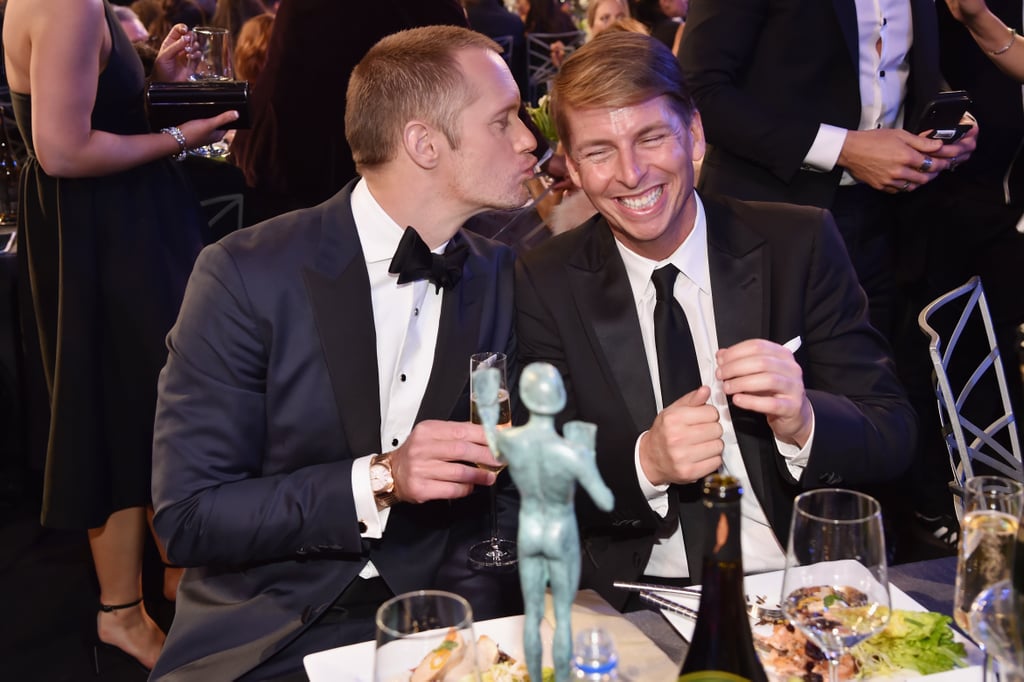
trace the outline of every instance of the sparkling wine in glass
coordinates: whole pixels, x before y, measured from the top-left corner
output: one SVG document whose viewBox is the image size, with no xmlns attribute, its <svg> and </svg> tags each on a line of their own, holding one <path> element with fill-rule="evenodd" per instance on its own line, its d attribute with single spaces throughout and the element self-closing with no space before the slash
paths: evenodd
<svg viewBox="0 0 1024 682">
<path fill-rule="evenodd" d="M 192 31 L 194 38 L 194 45 L 197 62 L 189 79 L 193 81 L 229 81 L 234 79 L 232 38 L 228 29 L 209 26 L 196 26 Z M 228 145 L 218 142 L 191 150 L 189 154 L 210 158 L 222 158 L 228 154 Z"/>
<path fill-rule="evenodd" d="M 795 499 L 780 603 L 790 622 L 799 629 L 823 652 L 829 663 L 830 682 L 837 682 L 841 656 L 851 647 L 883 631 L 890 617 L 890 606 L 884 536 L 880 505 L 874 498 L 854 491 L 839 489 L 820 489 L 801 494 Z"/>
<path fill-rule="evenodd" d="M 376 613 L 376 640 L 374 674 L 374 682 L 406 682 L 411 679 L 435 680 L 452 679 L 479 682 L 472 611 L 468 602 L 457 594 L 433 590 L 422 590 L 396 596 L 381 605 Z"/>
<path fill-rule="evenodd" d="M 517 565 L 516 541 L 501 536 L 498 521 L 495 484 L 489 491 L 491 526 L 491 534 L 489 538 L 473 545 L 469 551 L 469 560 L 471 565 L 477 568 L 502 568 Z M 486 352 L 470 355 L 470 369 L 471 387 L 473 373 L 482 368 L 493 368 L 498 370 L 500 377 L 498 393 L 498 403 L 499 407 L 497 428 L 502 429 L 511 427 L 511 415 L 510 398 L 506 378 L 506 357 L 504 353 L 496 352 Z M 471 390 L 470 419 L 472 423 L 481 423 L 476 393 Z M 499 460 L 499 465 L 495 467 L 476 465 L 499 474 L 508 464 Z"/>
<path fill-rule="evenodd" d="M 958 626 L 977 640 L 969 621 L 971 605 L 981 592 L 995 583 L 1010 578 L 1019 519 L 1024 503 L 1024 486 L 1013 480 L 998 476 L 975 476 L 966 480 L 964 488 L 964 510 L 959 543 L 953 615 Z"/>
</svg>

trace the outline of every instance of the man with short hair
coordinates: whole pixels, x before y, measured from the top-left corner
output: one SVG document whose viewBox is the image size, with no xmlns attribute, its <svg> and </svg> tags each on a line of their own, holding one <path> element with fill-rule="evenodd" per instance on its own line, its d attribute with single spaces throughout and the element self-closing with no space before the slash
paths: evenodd
<svg viewBox="0 0 1024 682">
<path fill-rule="evenodd" d="M 856 487 L 895 477 L 906 467 L 915 439 L 915 421 L 879 334 L 867 323 L 867 303 L 830 215 L 821 209 L 698 196 L 694 189 L 694 163 L 704 157 L 704 131 L 676 60 L 666 46 L 640 33 L 601 33 L 567 60 L 555 81 L 551 104 L 571 175 L 601 214 L 523 255 L 516 265 L 517 335 L 521 362 L 547 361 L 564 375 L 569 404 L 560 419 L 596 422 L 598 467 L 615 494 L 615 509 L 608 515 L 581 500 L 579 508 L 583 553 L 582 586 L 594 588 L 621 609 L 628 594 L 612 587 L 613 580 L 699 581 L 703 528 L 696 482 L 721 468 L 744 481 L 742 538 L 746 571 L 782 569 L 793 496 L 802 490 L 822 486 Z"/>
<path fill-rule="evenodd" d="M 512 352 L 512 251 L 459 229 L 469 217 L 486 209 L 520 207 L 528 198 L 523 182 L 532 176 L 534 139 L 518 117 L 519 91 L 493 40 L 463 28 L 435 26 L 399 32 L 378 42 L 354 70 L 347 90 L 346 133 L 361 177 L 321 205 L 289 213 L 226 237 L 202 252 L 191 277 L 178 321 L 168 336 L 169 357 L 160 379 L 154 450 L 155 529 L 167 543 L 169 560 L 187 567 L 178 594 L 175 619 L 152 680 L 288 679 L 301 673 L 302 657 L 313 651 L 373 638 L 375 609 L 393 594 L 434 586 L 444 561 L 466 562 L 451 546 L 460 526 L 480 519 L 479 508 L 465 506 L 474 487 L 493 485 L 496 476 L 474 464 L 494 465 L 481 428 L 469 422 L 468 355 L 482 351 Z"/>
</svg>

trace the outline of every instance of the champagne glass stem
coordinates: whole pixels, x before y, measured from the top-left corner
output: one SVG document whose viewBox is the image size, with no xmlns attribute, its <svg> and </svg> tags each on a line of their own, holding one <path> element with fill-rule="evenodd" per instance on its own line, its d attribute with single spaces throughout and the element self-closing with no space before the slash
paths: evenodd
<svg viewBox="0 0 1024 682">
<path fill-rule="evenodd" d="M 490 487 L 489 496 L 491 523 L 491 542 L 493 550 L 496 554 L 500 554 L 500 536 L 497 509 L 497 493 L 496 491 L 497 481 Z"/>
<path fill-rule="evenodd" d="M 841 652 L 837 655 L 827 655 L 829 675 L 829 682 L 839 682 L 839 666 L 842 653 Z"/>
</svg>

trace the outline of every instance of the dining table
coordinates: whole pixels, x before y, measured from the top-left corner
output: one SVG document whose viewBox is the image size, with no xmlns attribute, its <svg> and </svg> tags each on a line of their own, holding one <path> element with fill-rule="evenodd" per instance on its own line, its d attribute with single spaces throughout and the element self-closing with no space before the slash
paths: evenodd
<svg viewBox="0 0 1024 682">
<path fill-rule="evenodd" d="M 889 581 L 928 610 L 952 616 L 954 587 L 956 572 L 956 556 L 940 558 L 890 566 L 888 570 Z M 651 640 L 674 662 L 681 664 L 687 650 L 687 644 L 660 611 L 646 609 L 627 613 L 625 617 Z"/>
</svg>

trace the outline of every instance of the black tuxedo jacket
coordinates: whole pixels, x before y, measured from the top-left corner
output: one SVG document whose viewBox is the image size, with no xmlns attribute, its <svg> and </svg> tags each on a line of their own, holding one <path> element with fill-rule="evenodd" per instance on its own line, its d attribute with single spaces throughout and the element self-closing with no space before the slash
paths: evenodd
<svg viewBox="0 0 1024 682">
<path fill-rule="evenodd" d="M 859 53 L 855 0 L 692 0 L 680 49 L 680 60 L 689 86 L 697 102 L 710 148 L 702 164 L 700 186 L 705 192 L 726 194 L 748 200 L 777 201 L 829 207 L 843 171 L 838 167 L 828 174 L 801 168 L 821 123 L 857 130 L 860 118 Z M 910 73 L 904 111 L 904 127 L 913 127 L 926 103 L 943 87 L 939 64 L 936 14 L 933 0 L 909 0 L 912 14 L 913 43 L 909 53 Z"/>
<path fill-rule="evenodd" d="M 156 527 L 173 562 L 187 567 L 178 595 L 175 620 L 152 679 L 236 679 L 301 634 L 341 593 L 364 565 L 366 550 L 394 594 L 430 587 L 449 547 L 450 529 L 460 523 L 459 505 L 470 500 L 393 506 L 382 541 L 361 540 L 350 481 L 352 459 L 381 451 L 376 335 L 389 330 L 375 330 L 367 271 L 350 206 L 351 184 L 326 202 L 232 234 L 200 253 L 178 320 L 168 337 L 169 359 L 161 375 L 155 431 L 153 495 Z M 469 419 L 468 355 L 497 348 L 513 353 L 512 250 L 464 231 L 453 239 L 467 242 L 470 253 L 458 285 L 444 293 L 433 369 L 416 419 Z"/>
<path fill-rule="evenodd" d="M 706 198 L 709 266 L 719 347 L 758 337 L 783 343 L 799 335 L 803 342 L 796 354 L 815 416 L 815 437 L 808 465 L 798 482 L 788 473 L 763 415 L 730 407 L 738 442 L 752 485 L 777 536 L 785 544 L 793 496 L 803 489 L 825 486 L 858 486 L 894 477 L 908 466 L 916 434 L 916 419 L 896 378 L 884 340 L 866 321 L 866 302 L 831 217 L 822 209 Z M 561 418 L 597 422 L 597 464 L 616 497 L 612 513 L 601 513 L 584 498 L 577 505 L 584 550 L 582 586 L 596 589 L 613 604 L 621 607 L 627 595 L 611 587 L 612 580 L 633 580 L 645 570 L 657 531 L 676 522 L 671 513 L 665 521 L 652 512 L 639 486 L 634 465 L 634 442 L 655 420 L 656 404 L 633 297 L 622 260 L 607 222 L 599 216 L 576 229 L 558 236 L 522 256 L 516 267 L 517 334 L 520 362 L 548 361 L 563 372 L 569 403 Z M 699 566 L 701 547 L 686 547 L 690 566 Z"/>
</svg>

